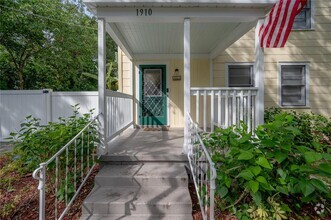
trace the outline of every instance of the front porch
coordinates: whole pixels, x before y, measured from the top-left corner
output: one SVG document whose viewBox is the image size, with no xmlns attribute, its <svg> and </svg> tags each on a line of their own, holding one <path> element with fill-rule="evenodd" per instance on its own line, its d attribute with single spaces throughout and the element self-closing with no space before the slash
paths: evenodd
<svg viewBox="0 0 331 220">
<path fill-rule="evenodd" d="M 101 144 L 106 152 L 100 157 L 105 166 L 96 181 L 98 187 L 85 202 L 87 208 L 84 213 L 94 216 L 100 214 L 108 216 L 120 214 L 119 218 L 139 218 L 143 214 L 142 219 L 192 219 L 187 185 L 188 181 L 185 166 L 189 166 L 197 192 L 204 219 L 214 219 L 214 197 L 216 170 L 199 134 L 200 130 L 207 131 L 214 131 L 215 126 L 222 127 L 237 125 L 243 120 L 251 131 L 259 124 L 263 123 L 264 99 L 264 54 L 258 43 L 258 30 L 266 13 L 275 0 L 263 0 L 259 1 L 241 0 L 237 1 L 227 0 L 198 2 L 194 1 L 146 1 L 132 0 L 121 2 L 114 0 L 84 0 L 98 18 L 98 54 L 100 130 Z M 216 57 L 255 26 L 255 52 L 251 87 L 213 87 L 213 62 Z M 125 55 L 120 57 L 127 60 L 127 65 L 118 67 L 127 74 L 120 79 L 125 83 L 127 95 L 108 91 L 105 84 L 106 62 L 106 34 L 110 35 Z M 141 129 L 132 129 L 142 125 L 148 127 L 158 125 L 171 127 L 169 131 L 145 131 Z M 140 192 L 151 193 L 146 197 Z M 118 191 L 111 189 L 119 187 Z"/>
</svg>

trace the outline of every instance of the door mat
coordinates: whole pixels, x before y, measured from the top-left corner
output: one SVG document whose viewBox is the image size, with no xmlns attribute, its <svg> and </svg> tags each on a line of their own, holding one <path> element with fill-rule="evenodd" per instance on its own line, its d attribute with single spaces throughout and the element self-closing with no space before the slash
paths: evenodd
<svg viewBox="0 0 331 220">
<path fill-rule="evenodd" d="M 147 127 L 143 128 L 144 130 L 145 131 L 169 131 L 169 127 Z"/>
</svg>

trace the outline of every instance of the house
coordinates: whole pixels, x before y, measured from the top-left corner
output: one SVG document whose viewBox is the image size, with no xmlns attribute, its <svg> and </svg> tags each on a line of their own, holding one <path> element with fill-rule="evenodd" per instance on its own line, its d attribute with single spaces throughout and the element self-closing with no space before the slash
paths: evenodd
<svg viewBox="0 0 331 220">
<path fill-rule="evenodd" d="M 264 107 L 278 107 L 286 109 L 294 109 L 300 111 L 310 111 L 328 116 L 331 116 L 330 94 L 331 76 L 329 72 L 331 51 L 330 46 L 330 30 L 331 24 L 330 13 L 331 3 L 323 0 L 311 0 L 296 18 L 292 32 L 285 47 L 281 48 L 264 49 L 264 69 L 263 73 L 264 83 Z M 255 43 L 256 37 L 254 27 L 237 37 L 233 37 L 228 44 L 224 43 L 223 31 L 230 31 L 225 29 L 217 31 L 218 24 L 212 27 L 213 23 L 204 26 L 200 31 L 193 21 L 191 34 L 192 38 L 191 73 L 191 87 L 258 87 L 254 67 L 256 60 Z M 119 88 L 122 92 L 135 95 L 138 102 L 141 100 L 138 75 L 140 65 L 153 64 L 160 64 L 167 65 L 168 111 L 168 120 L 166 124 L 172 127 L 183 127 L 184 123 L 184 79 L 184 62 L 179 50 L 170 55 L 159 50 L 167 45 L 159 45 L 153 55 L 145 55 L 148 45 L 141 43 L 132 60 L 119 46 L 118 58 L 119 66 Z M 198 47 L 194 41 L 199 35 L 204 49 L 214 46 L 212 53 L 206 55 L 205 51 L 195 54 Z M 135 32 L 124 39 L 130 45 L 138 33 L 136 30 L 119 26 L 124 33 Z M 214 38 L 221 39 L 218 48 L 211 44 L 211 39 L 207 39 L 204 35 L 209 35 L 208 26 L 213 29 Z M 164 36 L 173 47 L 179 47 L 173 39 L 174 34 Z M 150 47 L 158 42 L 151 37 L 145 40 L 150 42 Z M 141 124 L 139 108 L 137 110 L 136 124 Z M 195 118 L 195 105 L 191 102 L 191 113 Z M 172 77 L 178 73 L 182 79 L 176 82 Z M 158 28 L 150 25 L 148 31 Z M 210 112 L 208 104 L 206 112 Z M 172 33 L 173 29 L 167 30 Z M 137 29 L 142 28 L 137 25 Z"/>
<path fill-rule="evenodd" d="M 188 161 L 197 192 L 207 186 L 206 199 L 199 199 L 205 219 L 210 209 L 210 219 L 213 219 L 213 195 L 215 187 L 215 171 L 210 157 L 198 135 L 197 130 L 213 131 L 215 126 L 226 127 L 244 120 L 250 130 L 263 122 L 265 107 L 278 106 L 288 109 L 310 110 L 331 116 L 331 107 L 328 103 L 331 81 L 328 75 L 330 53 L 329 34 L 331 19 L 329 19 L 331 4 L 322 0 L 310 1 L 301 13 L 296 19 L 293 32 L 285 48 L 279 49 L 263 49 L 259 47 L 258 31 L 263 23 L 263 19 L 276 0 L 181 0 L 173 1 L 151 0 L 83 0 L 98 18 L 99 107 L 101 128 L 100 132 L 103 138 L 103 146 L 110 147 L 102 159 L 114 167 L 104 167 L 96 181 L 99 185 L 85 201 L 84 218 L 90 218 L 87 214 L 107 219 L 120 219 L 124 218 L 141 219 L 191 219 L 187 190 L 179 180 L 179 176 L 187 185 L 187 178 L 183 177 L 183 167 Z M 120 46 L 118 50 L 119 90 L 131 97 L 131 104 L 127 104 L 123 111 L 116 110 L 117 102 L 108 102 L 114 95 L 105 88 L 106 40 L 106 33 Z M 131 119 L 128 126 L 141 127 L 171 128 L 169 133 L 144 133 L 137 131 L 124 135 L 114 144 L 109 145 L 107 140 L 123 131 L 109 132 L 114 129 L 112 122 L 124 116 Z M 177 136 L 183 132 L 183 139 Z"/>
</svg>

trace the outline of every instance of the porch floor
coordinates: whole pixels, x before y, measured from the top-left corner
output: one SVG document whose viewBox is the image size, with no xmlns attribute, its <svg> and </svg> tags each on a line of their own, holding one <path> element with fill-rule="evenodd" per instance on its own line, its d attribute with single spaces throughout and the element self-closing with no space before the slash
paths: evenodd
<svg viewBox="0 0 331 220">
<path fill-rule="evenodd" d="M 144 129 L 128 129 L 122 133 L 119 137 L 109 143 L 108 144 L 106 153 L 101 158 L 102 161 L 125 162 L 135 161 L 138 162 L 182 162 L 187 161 L 186 155 L 182 153 L 183 145 L 183 128 L 170 128 L 170 131 L 144 131 Z"/>
</svg>

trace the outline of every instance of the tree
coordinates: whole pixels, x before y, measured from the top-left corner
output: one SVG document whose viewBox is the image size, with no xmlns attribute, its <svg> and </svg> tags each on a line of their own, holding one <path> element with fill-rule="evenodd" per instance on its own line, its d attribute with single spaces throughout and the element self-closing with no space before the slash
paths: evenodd
<svg viewBox="0 0 331 220">
<path fill-rule="evenodd" d="M 97 26 L 95 18 L 85 13 L 86 9 L 80 0 L 76 1 L 46 0 L 0 0 L 0 10 L 1 14 L 0 31 L 0 64 L 2 68 L 0 78 L 0 89 L 33 89 L 50 88 L 54 90 L 70 91 L 81 90 L 96 90 L 97 86 L 97 82 L 83 75 L 84 72 L 96 73 L 95 67 L 97 59 Z M 114 61 L 114 55 L 117 47 L 111 39 L 108 45 L 108 61 Z"/>
</svg>

